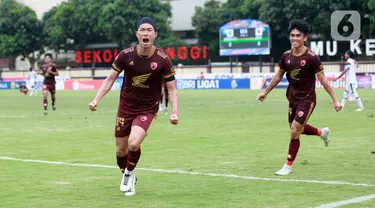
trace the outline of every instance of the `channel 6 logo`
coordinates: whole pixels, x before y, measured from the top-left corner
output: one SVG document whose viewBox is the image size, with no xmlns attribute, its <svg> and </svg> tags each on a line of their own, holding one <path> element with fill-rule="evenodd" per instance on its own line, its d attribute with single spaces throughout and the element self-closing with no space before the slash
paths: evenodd
<svg viewBox="0 0 375 208">
<path fill-rule="evenodd" d="M 359 38 L 361 34 L 361 19 L 360 15 L 357 11 L 351 10 L 337 10 L 339 11 L 334 11 L 331 15 L 331 36 L 334 40 L 341 41 L 354 40 L 359 39 Z"/>
</svg>

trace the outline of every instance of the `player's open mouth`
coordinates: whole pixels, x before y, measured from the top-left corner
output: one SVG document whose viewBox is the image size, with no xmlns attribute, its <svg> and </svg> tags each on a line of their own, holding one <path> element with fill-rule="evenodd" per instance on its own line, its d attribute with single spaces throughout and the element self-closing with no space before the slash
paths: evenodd
<svg viewBox="0 0 375 208">
<path fill-rule="evenodd" d="M 149 41 L 149 39 L 148 38 L 144 38 L 142 39 L 143 43 L 148 43 Z"/>
</svg>

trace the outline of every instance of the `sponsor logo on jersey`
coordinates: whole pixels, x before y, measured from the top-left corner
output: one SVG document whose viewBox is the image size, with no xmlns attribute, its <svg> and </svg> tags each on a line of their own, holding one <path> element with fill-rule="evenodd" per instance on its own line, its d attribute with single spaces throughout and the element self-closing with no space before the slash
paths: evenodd
<svg viewBox="0 0 375 208">
<path fill-rule="evenodd" d="M 142 84 L 148 79 L 151 74 L 152 73 L 147 73 L 149 74 L 140 75 L 132 78 L 133 81 L 132 86 L 138 87 L 141 88 L 149 88 L 149 86 L 147 85 Z"/>
</svg>

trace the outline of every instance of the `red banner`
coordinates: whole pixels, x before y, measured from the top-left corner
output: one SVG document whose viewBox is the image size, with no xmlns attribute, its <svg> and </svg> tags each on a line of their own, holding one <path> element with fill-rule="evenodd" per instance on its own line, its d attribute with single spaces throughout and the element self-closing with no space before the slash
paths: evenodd
<svg viewBox="0 0 375 208">
<path fill-rule="evenodd" d="M 92 66 L 89 64 L 95 63 L 98 67 L 102 64 L 112 64 L 112 63 L 118 54 L 121 50 L 113 48 L 111 49 L 100 49 L 88 50 L 90 49 L 84 50 L 75 50 L 75 62 L 78 64 L 83 64 L 87 66 Z M 207 60 L 207 46 L 198 46 L 194 45 L 189 47 L 183 46 L 177 47 L 173 47 L 159 48 L 167 54 L 172 61 L 176 59 L 183 61 L 189 58 L 192 60 Z"/>
<path fill-rule="evenodd" d="M 103 81 L 104 80 L 68 80 L 67 82 L 66 80 L 64 86 L 65 90 L 98 90 L 100 87 Z"/>
</svg>

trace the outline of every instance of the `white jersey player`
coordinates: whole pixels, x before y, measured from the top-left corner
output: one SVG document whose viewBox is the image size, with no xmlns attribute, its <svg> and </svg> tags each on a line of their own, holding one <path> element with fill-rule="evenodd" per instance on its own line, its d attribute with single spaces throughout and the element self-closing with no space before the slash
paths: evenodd
<svg viewBox="0 0 375 208">
<path fill-rule="evenodd" d="M 28 75 L 29 83 L 31 91 L 31 92 L 30 96 L 35 95 L 36 95 L 37 91 L 36 90 L 36 84 L 37 74 L 35 70 L 31 67 Z"/>
<path fill-rule="evenodd" d="M 357 82 L 355 69 L 357 68 L 357 63 L 353 58 L 353 52 L 349 50 L 345 53 L 345 57 L 346 61 L 344 71 L 340 74 L 341 75 L 333 80 L 335 81 L 341 77 L 345 74 L 346 74 L 346 85 L 342 101 L 342 106 L 344 107 L 349 95 L 353 96 L 357 103 L 359 107 L 359 108 L 354 111 L 360 111 L 364 110 L 364 108 L 361 99 L 357 93 L 356 88 L 357 90 Z"/>
</svg>

